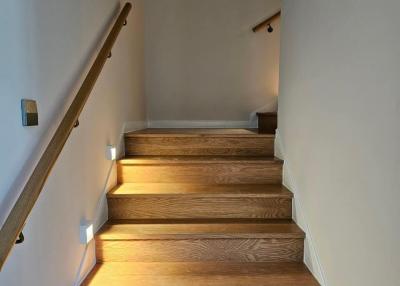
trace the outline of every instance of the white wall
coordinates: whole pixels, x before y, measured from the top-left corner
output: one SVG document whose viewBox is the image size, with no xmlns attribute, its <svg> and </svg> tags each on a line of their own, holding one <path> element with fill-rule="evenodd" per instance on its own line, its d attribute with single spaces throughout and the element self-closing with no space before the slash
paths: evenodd
<svg viewBox="0 0 400 286">
<path fill-rule="evenodd" d="M 186 124 L 179 121 L 219 121 L 248 122 L 250 114 L 258 109 L 269 111 L 276 109 L 276 97 L 278 92 L 279 42 L 279 21 L 274 23 L 275 32 L 268 35 L 266 31 L 255 34 L 251 31 L 251 27 L 280 9 L 280 0 L 201 0 L 145 0 L 145 57 L 146 91 L 148 116 L 151 125 Z"/>
<path fill-rule="evenodd" d="M 285 153 L 285 161 L 296 184 L 297 195 L 301 200 L 304 213 L 320 260 L 327 286 L 370 286 L 380 285 L 391 286 L 400 285 L 400 230 L 398 220 L 400 216 L 400 154 L 399 150 L 400 142 L 400 57 L 399 16 L 400 2 L 396 0 L 377 1 L 373 0 L 283 0 L 280 88 L 279 107 L 279 129 Z"/>
<path fill-rule="evenodd" d="M 14 286 L 53 286 L 74 285 L 94 261 L 93 243 L 86 248 L 79 243 L 79 225 L 82 220 L 93 220 L 97 226 L 107 217 L 100 206 L 104 206 L 104 191 L 116 181 L 113 164 L 105 159 L 105 148 L 107 144 L 119 144 L 125 122 L 141 122 L 145 119 L 144 90 L 143 1 L 137 0 L 128 19 L 129 23 L 122 31 L 113 50 L 113 57 L 108 61 L 80 118 L 80 126 L 72 132 L 24 228 L 25 243 L 15 247 L 0 274 L 0 285 Z M 2 223 L 11 203 L 17 196 L 21 186 L 37 157 L 31 155 L 41 150 L 54 130 L 82 80 L 82 76 L 93 59 L 92 55 L 99 47 L 99 43 L 119 8 L 119 1 L 101 0 L 92 1 L 86 0 L 7 0 L 2 2 L 0 13 L 0 33 L 3 41 L 0 47 L 0 130 L 1 134 L 0 163 L 0 213 Z M 40 125 L 36 127 L 21 127 L 20 101 L 23 97 L 35 99 L 38 103 Z"/>
</svg>

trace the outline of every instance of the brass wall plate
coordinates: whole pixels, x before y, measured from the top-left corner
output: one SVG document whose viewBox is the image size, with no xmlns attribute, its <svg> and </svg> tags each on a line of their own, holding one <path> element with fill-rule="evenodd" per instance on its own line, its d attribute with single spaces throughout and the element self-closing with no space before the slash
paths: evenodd
<svg viewBox="0 0 400 286">
<path fill-rule="evenodd" d="M 38 116 L 37 105 L 35 100 L 23 99 L 21 101 L 22 121 L 23 126 L 37 126 L 38 124 Z"/>
</svg>

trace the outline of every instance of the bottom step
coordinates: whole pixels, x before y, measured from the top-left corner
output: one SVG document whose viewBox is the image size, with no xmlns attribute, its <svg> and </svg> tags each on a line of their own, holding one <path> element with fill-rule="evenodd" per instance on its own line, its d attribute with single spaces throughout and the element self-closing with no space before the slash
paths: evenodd
<svg viewBox="0 0 400 286">
<path fill-rule="evenodd" d="M 319 285 L 303 263 L 136 263 L 128 262 L 124 263 L 112 262 L 110 263 L 98 264 L 83 283 L 82 285 L 91 286 L 122 286 L 127 285 L 132 286 L 136 285 L 157 286 L 161 285 L 166 286 L 202 286 L 206 285 L 211 286 L 224 286 L 233 285 L 240 286 L 244 285 L 283 286 L 315 286 Z"/>
</svg>

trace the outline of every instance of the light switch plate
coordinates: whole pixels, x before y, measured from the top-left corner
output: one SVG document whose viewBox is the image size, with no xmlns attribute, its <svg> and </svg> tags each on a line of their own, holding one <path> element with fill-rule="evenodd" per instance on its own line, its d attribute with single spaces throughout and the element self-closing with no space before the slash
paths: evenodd
<svg viewBox="0 0 400 286">
<path fill-rule="evenodd" d="M 37 126 L 38 124 L 38 116 L 37 105 L 35 100 L 23 99 L 21 101 L 22 121 L 23 126 Z"/>
</svg>

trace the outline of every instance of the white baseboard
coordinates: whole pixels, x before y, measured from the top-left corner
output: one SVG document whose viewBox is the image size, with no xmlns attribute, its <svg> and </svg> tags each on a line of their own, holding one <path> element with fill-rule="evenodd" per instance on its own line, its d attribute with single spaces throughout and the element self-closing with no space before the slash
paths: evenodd
<svg viewBox="0 0 400 286">
<path fill-rule="evenodd" d="M 257 126 L 249 121 L 216 121 L 200 120 L 196 121 L 178 120 L 151 120 L 147 122 L 149 128 L 256 128 Z"/>
<path fill-rule="evenodd" d="M 274 156 L 282 160 L 284 160 L 283 152 L 283 148 L 280 137 L 279 131 L 277 128 L 275 131 L 274 152 Z"/>
<path fill-rule="evenodd" d="M 129 121 L 131 122 L 127 122 L 124 124 L 123 131 L 124 133 L 131 132 L 138 130 L 144 129 L 148 127 L 147 121 Z"/>
<path fill-rule="evenodd" d="M 283 184 L 294 194 L 293 205 L 293 218 L 296 223 L 301 227 L 306 234 L 304 252 L 304 262 L 314 276 L 322 286 L 328 286 L 326 281 L 325 276 L 313 238 L 311 231 L 308 224 L 308 221 L 302 206 L 301 194 L 297 186 L 295 179 L 290 170 L 290 161 L 285 155 L 285 151 L 281 139 L 280 135 L 279 130 L 277 130 L 275 140 L 275 156 L 283 160 L 284 160 L 283 173 Z"/>
</svg>

